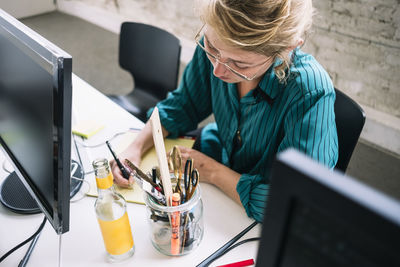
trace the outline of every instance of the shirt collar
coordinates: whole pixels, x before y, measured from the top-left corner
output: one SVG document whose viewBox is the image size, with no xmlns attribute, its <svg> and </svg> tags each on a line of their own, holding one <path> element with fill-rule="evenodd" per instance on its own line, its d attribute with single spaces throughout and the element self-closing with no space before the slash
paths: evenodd
<svg viewBox="0 0 400 267">
<path fill-rule="evenodd" d="M 263 92 L 270 98 L 272 99 L 272 103 L 276 97 L 283 89 L 284 87 L 282 83 L 280 83 L 278 78 L 275 73 L 274 68 L 282 62 L 280 59 L 277 59 L 270 67 L 266 72 L 263 77 L 259 84 L 259 89 Z"/>
</svg>

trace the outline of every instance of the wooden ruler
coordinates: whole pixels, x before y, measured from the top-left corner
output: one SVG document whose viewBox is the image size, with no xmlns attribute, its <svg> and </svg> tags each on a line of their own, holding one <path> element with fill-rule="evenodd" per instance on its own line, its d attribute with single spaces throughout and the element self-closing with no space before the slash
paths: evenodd
<svg viewBox="0 0 400 267">
<path fill-rule="evenodd" d="M 166 201 L 168 206 L 172 206 L 172 192 L 173 194 L 172 188 L 168 165 L 164 143 L 164 140 L 162 132 L 159 114 L 158 108 L 155 107 L 152 114 L 150 118 L 150 122 L 152 127 L 152 133 L 156 152 L 161 175 L 161 179 L 165 196 L 167 201 Z"/>
</svg>

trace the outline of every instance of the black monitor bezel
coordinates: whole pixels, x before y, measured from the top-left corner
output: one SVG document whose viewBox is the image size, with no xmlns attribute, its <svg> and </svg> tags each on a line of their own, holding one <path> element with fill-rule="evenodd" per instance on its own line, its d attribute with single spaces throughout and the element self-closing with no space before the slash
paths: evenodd
<svg viewBox="0 0 400 267">
<path fill-rule="evenodd" d="M 0 135 L 0 142 L 7 158 L 12 164 L 18 176 L 54 228 L 57 234 L 62 234 L 69 230 L 70 171 L 71 151 L 71 126 L 72 92 L 72 57 L 67 53 L 26 26 L 22 23 L 7 13 L 0 9 L 0 27 L 16 38 L 24 46 L 52 66 L 53 88 L 53 113 L 57 105 L 58 112 L 53 114 L 54 125 L 55 125 L 53 136 L 57 136 L 58 150 L 55 158 L 57 170 L 54 170 L 55 175 L 54 180 L 54 203 L 49 203 L 36 187 L 13 154 Z"/>
<path fill-rule="evenodd" d="M 330 215 L 336 216 L 345 222 L 360 228 L 362 232 L 370 233 L 373 237 L 393 244 L 393 250 L 400 250 L 400 202 L 383 194 L 360 182 L 337 171 L 331 170 L 313 160 L 307 156 L 293 149 L 290 149 L 279 154 L 273 165 L 271 176 L 271 190 L 265 212 L 262 231 L 262 237 L 258 251 L 257 266 L 280 266 L 284 253 L 284 249 L 291 217 L 292 210 L 296 202 L 300 202 L 320 208 L 326 209 Z"/>
</svg>

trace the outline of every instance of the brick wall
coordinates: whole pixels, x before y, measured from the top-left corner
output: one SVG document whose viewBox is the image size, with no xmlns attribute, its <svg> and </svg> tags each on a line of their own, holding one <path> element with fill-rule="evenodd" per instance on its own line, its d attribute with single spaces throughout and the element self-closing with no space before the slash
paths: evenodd
<svg viewBox="0 0 400 267">
<path fill-rule="evenodd" d="M 348 94 L 358 102 L 377 110 L 400 117 L 400 0 L 315 0 L 314 5 L 317 11 L 314 21 L 313 31 L 306 43 L 304 50 L 314 55 L 327 70 L 333 79 L 335 86 Z M 63 0 L 67 2 L 80 2 L 103 9 L 127 19 L 155 25 L 171 31 L 187 43 L 192 42 L 194 34 L 201 23 L 195 14 L 193 0 L 97 0 Z"/>
<path fill-rule="evenodd" d="M 344 91 L 362 104 L 395 116 L 400 118 L 400 9 L 398 0 L 320 0 L 313 3 L 318 12 L 314 20 L 313 32 L 308 40 L 304 49 L 314 55 L 329 72 L 336 86 Z"/>
<path fill-rule="evenodd" d="M 315 56 L 320 63 L 327 69 L 336 87 L 343 91 L 363 106 L 367 116 L 366 123 L 360 137 L 371 143 L 400 155 L 400 6 L 400 0 L 313 0 L 317 13 L 314 19 L 313 32 L 308 38 L 303 49 Z M 173 33 L 182 40 L 182 67 L 190 60 L 195 47 L 193 38 L 201 23 L 195 13 L 194 6 L 195 0 L 56 0 L 59 10 L 82 18 L 114 32 L 119 33 L 120 24 L 124 21 L 134 21 L 151 24 L 165 29 Z"/>
</svg>

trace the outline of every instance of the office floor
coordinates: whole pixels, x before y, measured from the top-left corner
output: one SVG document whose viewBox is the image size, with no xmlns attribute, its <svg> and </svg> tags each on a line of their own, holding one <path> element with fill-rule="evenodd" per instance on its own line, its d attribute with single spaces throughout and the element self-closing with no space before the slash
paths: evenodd
<svg viewBox="0 0 400 267">
<path fill-rule="evenodd" d="M 118 63 L 118 35 L 103 29 L 78 18 L 58 12 L 49 13 L 21 20 L 22 22 L 72 55 L 73 59 L 73 70 L 77 75 L 102 92 L 106 94 L 125 94 L 129 92 L 133 86 L 132 80 L 130 74 L 120 69 Z M 346 173 L 394 197 L 400 199 L 400 156 L 390 153 L 361 140 L 357 145 Z"/>
</svg>

